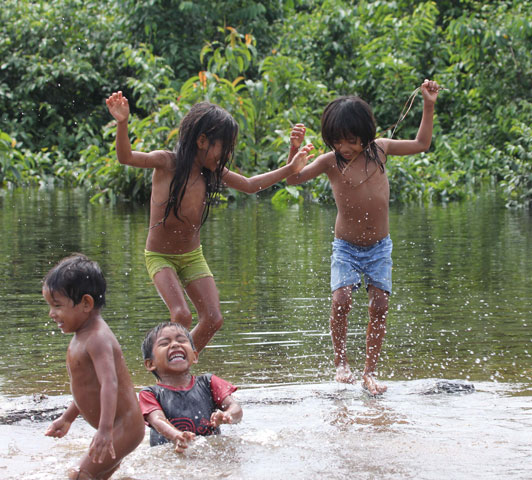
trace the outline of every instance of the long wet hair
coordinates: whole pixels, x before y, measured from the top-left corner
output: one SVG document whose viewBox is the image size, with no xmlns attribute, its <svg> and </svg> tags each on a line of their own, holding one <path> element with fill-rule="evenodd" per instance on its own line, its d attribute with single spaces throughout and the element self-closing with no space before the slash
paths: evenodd
<svg viewBox="0 0 532 480">
<path fill-rule="evenodd" d="M 207 138 L 211 146 L 219 139 L 222 143 L 222 151 L 220 160 L 214 173 L 205 167 L 201 170 L 206 182 L 206 206 L 204 210 L 201 223 L 203 224 L 207 218 L 210 207 L 216 195 L 220 191 L 223 171 L 226 165 L 232 158 L 238 133 L 238 124 L 226 110 L 214 104 L 207 102 L 200 102 L 192 107 L 180 124 L 178 142 L 174 150 L 175 160 L 175 172 L 169 190 L 169 196 L 165 211 L 163 222 L 164 223 L 172 211 L 179 220 L 179 208 L 185 193 L 191 170 L 198 151 L 197 140 L 203 133 Z"/>
<path fill-rule="evenodd" d="M 325 143 L 330 149 L 334 151 L 338 168 L 342 171 L 348 162 L 335 150 L 334 145 L 341 140 L 348 139 L 355 137 L 359 138 L 364 149 L 364 153 L 366 160 L 366 169 L 369 161 L 374 161 L 383 172 L 384 168 L 383 163 L 379 157 L 378 152 L 383 150 L 375 143 L 376 131 L 376 124 L 374 116 L 370 106 L 358 96 L 342 96 L 330 102 L 326 107 L 321 118 L 321 129 L 322 137 Z"/>
<path fill-rule="evenodd" d="M 63 259 L 47 273 L 43 281 L 44 287 L 48 289 L 53 298 L 55 292 L 56 292 L 68 298 L 76 305 L 80 303 L 84 295 L 88 294 L 94 299 L 94 308 L 102 308 L 105 304 L 106 281 L 100 268 L 97 262 L 91 260 L 83 254 L 74 254 Z"/>
</svg>

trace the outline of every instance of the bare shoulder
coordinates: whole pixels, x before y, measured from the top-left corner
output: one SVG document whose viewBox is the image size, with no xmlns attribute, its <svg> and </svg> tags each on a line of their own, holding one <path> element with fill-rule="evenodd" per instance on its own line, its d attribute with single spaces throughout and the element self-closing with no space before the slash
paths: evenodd
<svg viewBox="0 0 532 480">
<path fill-rule="evenodd" d="M 328 153 L 320 154 L 317 158 L 304 168 L 302 172 L 306 171 L 311 171 L 313 176 L 316 176 L 323 173 L 329 173 L 331 169 L 335 168 L 336 164 L 336 158 L 334 152 L 326 152 Z"/>
<path fill-rule="evenodd" d="M 155 150 L 147 153 L 138 151 L 132 151 L 131 155 L 127 161 L 121 162 L 134 167 L 167 170 L 173 169 L 174 163 L 174 155 L 172 152 L 165 150 Z"/>
<path fill-rule="evenodd" d="M 380 148 L 385 155 L 388 154 L 389 145 L 391 140 L 392 139 L 383 138 L 379 138 L 375 140 L 375 144 Z"/>
<path fill-rule="evenodd" d="M 87 351 L 100 351 L 103 349 L 111 348 L 113 349 L 120 348 L 118 341 L 110 328 L 103 318 L 99 318 L 89 331 L 86 332 L 85 343 L 85 347 Z"/>
<path fill-rule="evenodd" d="M 155 168 L 163 169 L 166 170 L 173 171 L 175 164 L 175 156 L 173 152 L 166 150 L 156 150 L 151 152 L 150 151 L 150 155 L 155 163 L 156 163 Z"/>
<path fill-rule="evenodd" d="M 318 156 L 313 163 L 318 162 L 328 168 L 330 167 L 334 167 L 336 164 L 336 158 L 334 152 L 330 151 L 325 153 Z"/>
</svg>

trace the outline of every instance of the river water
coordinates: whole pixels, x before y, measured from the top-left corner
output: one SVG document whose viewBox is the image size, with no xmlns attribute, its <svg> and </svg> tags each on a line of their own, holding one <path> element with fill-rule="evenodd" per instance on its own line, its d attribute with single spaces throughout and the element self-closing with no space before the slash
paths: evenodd
<svg viewBox="0 0 532 480">
<path fill-rule="evenodd" d="M 377 374 L 390 390 L 381 398 L 369 398 L 358 385 L 346 386 L 333 383 L 332 348 L 328 331 L 330 255 L 335 207 L 308 203 L 278 210 L 265 197 L 215 208 L 201 231 L 204 253 L 217 282 L 225 324 L 201 356 L 194 373 L 213 372 L 240 387 L 235 396 L 245 411 L 240 425 L 222 426 L 222 436 L 198 439 L 185 455 L 175 455 L 168 446 L 149 448 L 148 436 L 112 478 L 159 479 L 177 478 L 292 479 L 367 479 L 532 478 L 532 301 L 532 217 L 528 211 L 508 211 L 494 195 L 488 195 L 476 201 L 446 206 L 392 207 L 390 225 L 394 248 L 394 292 L 391 298 L 388 330 Z M 45 417 L 58 412 L 70 399 L 64 356 L 71 336 L 59 333 L 40 294 L 42 277 L 62 256 L 81 251 L 100 263 L 108 281 L 108 302 L 102 314 L 118 337 L 137 389 L 154 382 L 144 369 L 139 347 L 147 329 L 169 317 L 146 273 L 142 257 L 149 215 L 145 205 L 92 205 L 84 192 L 19 190 L 0 193 L 0 312 L 4 327 L 0 332 L 0 478 L 63 479 L 65 470 L 76 463 L 89 444 L 94 431 L 80 417 L 65 438 L 57 440 L 43 436 L 49 421 Z M 367 312 L 366 297 L 363 291 L 354 294 L 355 304 L 350 316 L 348 350 L 354 370 L 362 369 Z M 435 388 L 446 380 L 475 390 L 452 394 Z"/>
</svg>

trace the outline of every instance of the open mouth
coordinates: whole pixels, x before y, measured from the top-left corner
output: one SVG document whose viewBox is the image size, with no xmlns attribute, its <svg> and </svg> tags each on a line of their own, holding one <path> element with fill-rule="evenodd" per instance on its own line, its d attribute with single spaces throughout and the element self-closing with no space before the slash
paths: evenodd
<svg viewBox="0 0 532 480">
<path fill-rule="evenodd" d="M 186 354 L 185 356 L 184 352 L 174 352 L 169 355 L 168 359 L 170 363 L 175 362 L 183 361 L 186 360 Z"/>
</svg>

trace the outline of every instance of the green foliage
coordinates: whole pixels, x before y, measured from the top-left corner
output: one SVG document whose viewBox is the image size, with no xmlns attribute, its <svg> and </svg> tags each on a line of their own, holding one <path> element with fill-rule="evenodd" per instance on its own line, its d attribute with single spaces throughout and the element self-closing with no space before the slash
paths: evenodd
<svg viewBox="0 0 532 480">
<path fill-rule="evenodd" d="M 180 80 L 184 81 L 201 69 L 200 53 L 206 41 L 222 41 L 224 37 L 224 27 L 231 27 L 241 31 L 245 31 L 261 39 L 262 53 L 267 52 L 275 41 L 279 21 L 290 13 L 289 2 L 280 2 L 276 0 L 257 1 L 251 0 L 199 0 L 193 1 L 171 0 L 149 0 L 140 2 L 133 0 L 121 0 L 130 15 L 131 29 L 132 35 L 137 41 L 152 45 L 155 55 L 165 58 Z"/>
<path fill-rule="evenodd" d="M 134 149 L 174 148 L 180 120 L 194 103 L 207 99 L 227 109 L 241 125 L 234 167 L 249 176 L 278 166 L 286 160 L 291 126 L 300 122 L 307 126 L 307 138 L 323 153 L 324 147 L 319 135 L 321 111 L 330 100 L 341 94 L 358 94 L 371 103 L 382 136 L 386 127 L 395 123 L 407 96 L 426 78 L 433 78 L 449 89 L 441 93 L 436 108 L 433 145 L 427 154 L 388 160 L 392 201 L 448 201 L 464 199 L 485 184 L 499 184 L 509 206 L 529 205 L 532 199 L 531 135 L 532 115 L 532 55 L 532 1 L 481 2 L 474 0 L 410 1 L 362 0 L 356 3 L 345 0 L 233 1 L 130 0 L 37 2 L 6 0 L 0 13 L 0 58 L 0 181 L 3 185 L 64 183 L 92 188 L 96 198 L 113 200 L 118 197 L 142 201 L 149 197 L 151 172 L 119 166 L 114 149 L 114 127 L 102 100 L 113 91 L 123 89 L 131 104 L 130 134 Z M 327 178 L 317 178 L 301 188 L 280 189 L 275 202 L 299 201 L 304 195 L 320 201 L 333 201 Z M 419 124 L 422 103 L 419 96 L 395 137 L 414 138 Z M 228 199 L 239 195 L 229 192 Z"/>
<path fill-rule="evenodd" d="M 103 97 L 102 85 L 112 85 L 116 77 L 115 63 L 122 49 L 121 42 L 124 37 L 122 23 L 116 20 L 116 7 L 112 5 L 103 7 L 100 2 L 83 2 L 79 0 L 59 0 L 55 2 L 37 2 L 5 0 L 0 11 L 1 24 L 0 31 L 0 112 L 0 128 L 14 136 L 27 148 L 34 151 L 55 149 L 73 158 L 88 139 L 99 136 L 101 117 L 95 109 Z"/>
</svg>

